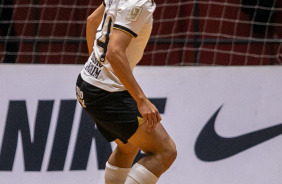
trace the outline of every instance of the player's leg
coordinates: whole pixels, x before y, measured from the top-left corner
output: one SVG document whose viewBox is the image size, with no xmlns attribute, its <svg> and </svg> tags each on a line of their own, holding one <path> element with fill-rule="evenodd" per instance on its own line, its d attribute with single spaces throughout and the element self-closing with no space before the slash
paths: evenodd
<svg viewBox="0 0 282 184">
<path fill-rule="evenodd" d="M 126 168 L 131 168 L 133 162 L 138 152 L 139 152 L 139 148 L 138 148 L 130 143 L 127 143 L 125 144 L 121 141 L 117 139 L 117 140 L 114 141 L 116 142 L 117 146 L 110 156 L 108 160 L 108 162 L 112 165 L 119 167 Z"/>
<path fill-rule="evenodd" d="M 168 134 L 160 122 L 152 132 L 148 132 L 146 126 L 140 126 L 135 133 L 128 141 L 142 150 L 146 153 L 146 156 L 141 159 L 135 164 L 130 172 L 125 184 L 134 184 L 141 183 L 152 184 L 156 183 L 158 178 L 169 168 L 174 161 L 177 154 L 176 147 L 173 141 Z"/>
<path fill-rule="evenodd" d="M 124 184 L 128 174 L 131 169 L 132 164 L 139 150 L 138 148 L 130 143 L 125 144 L 119 140 L 116 140 L 117 146 L 110 156 L 106 165 L 105 174 L 105 180 L 106 184 Z"/>
</svg>

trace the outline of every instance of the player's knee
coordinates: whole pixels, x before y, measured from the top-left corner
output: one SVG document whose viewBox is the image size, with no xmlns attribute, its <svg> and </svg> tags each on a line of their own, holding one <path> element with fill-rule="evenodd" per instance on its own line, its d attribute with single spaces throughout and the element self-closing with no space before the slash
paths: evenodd
<svg viewBox="0 0 282 184">
<path fill-rule="evenodd" d="M 166 169 L 168 169 L 172 164 L 175 160 L 177 156 L 177 150 L 174 142 L 171 140 L 169 144 L 164 153 L 164 158 Z"/>
<path fill-rule="evenodd" d="M 170 141 L 166 144 L 164 148 L 161 152 L 157 154 L 157 156 L 160 161 L 161 164 L 162 162 L 162 166 L 164 171 L 168 169 L 173 163 L 175 160 L 177 156 L 177 150 L 175 145 L 173 141 L 172 140 Z"/>
</svg>

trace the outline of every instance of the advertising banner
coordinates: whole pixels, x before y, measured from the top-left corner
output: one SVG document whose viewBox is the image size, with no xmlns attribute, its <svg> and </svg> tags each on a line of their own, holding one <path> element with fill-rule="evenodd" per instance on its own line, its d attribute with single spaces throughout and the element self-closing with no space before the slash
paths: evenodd
<svg viewBox="0 0 282 184">
<path fill-rule="evenodd" d="M 162 117 L 162 123 L 177 145 L 178 155 L 176 161 L 166 173 L 160 178 L 158 183 L 163 184 L 181 183 L 210 184 L 281 184 L 282 178 L 282 149 L 281 145 L 282 135 L 282 68 L 277 66 L 235 67 L 172 67 L 164 66 L 158 67 L 138 66 L 133 73 L 147 96 L 158 108 Z M 106 142 L 96 129 L 95 124 L 77 102 L 75 94 L 75 85 L 77 76 L 83 66 L 79 65 L 0 65 L 0 72 L 0 184 L 38 184 L 75 184 L 79 183 L 88 184 L 104 184 L 104 173 L 105 163 L 116 144 Z M 138 159 L 144 155 L 140 151 Z"/>
</svg>

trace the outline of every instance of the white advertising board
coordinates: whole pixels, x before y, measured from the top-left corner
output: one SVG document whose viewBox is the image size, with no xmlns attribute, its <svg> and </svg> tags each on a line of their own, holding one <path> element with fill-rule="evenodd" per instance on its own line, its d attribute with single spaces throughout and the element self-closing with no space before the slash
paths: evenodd
<svg viewBox="0 0 282 184">
<path fill-rule="evenodd" d="M 149 98 L 158 103 L 158 107 L 162 108 L 162 122 L 177 145 L 178 156 L 174 164 L 160 179 L 158 183 L 163 184 L 181 183 L 210 184 L 281 184 L 282 178 L 282 149 L 281 145 L 282 137 L 282 67 L 261 66 L 257 67 L 146 67 L 138 66 L 133 73 Z M 75 97 L 75 83 L 77 75 L 81 69 L 82 65 L 0 65 L 0 72 L 0 184 L 28 184 L 32 183 L 49 184 L 65 183 L 72 184 L 82 183 L 87 184 L 103 184 L 104 164 L 114 145 L 106 142 L 97 132 L 88 116 L 82 110 Z"/>
</svg>

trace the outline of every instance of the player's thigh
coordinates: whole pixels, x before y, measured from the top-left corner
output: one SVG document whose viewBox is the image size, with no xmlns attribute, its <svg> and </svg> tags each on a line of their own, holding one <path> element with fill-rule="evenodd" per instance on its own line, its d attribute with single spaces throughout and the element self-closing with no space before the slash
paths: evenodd
<svg viewBox="0 0 282 184">
<path fill-rule="evenodd" d="M 135 133 L 128 141 L 130 143 L 137 146 L 140 149 L 146 153 L 154 153 L 163 152 L 167 150 L 176 149 L 173 141 L 161 123 L 158 123 L 154 130 L 150 132 L 147 131 L 147 127 L 143 125 L 139 126 L 136 132 Z"/>
<path fill-rule="evenodd" d="M 115 141 L 117 145 L 116 149 L 119 149 L 117 150 L 127 154 L 131 154 L 135 155 L 139 152 L 139 148 L 129 142 L 125 144 L 121 141 L 117 139 Z"/>
</svg>

